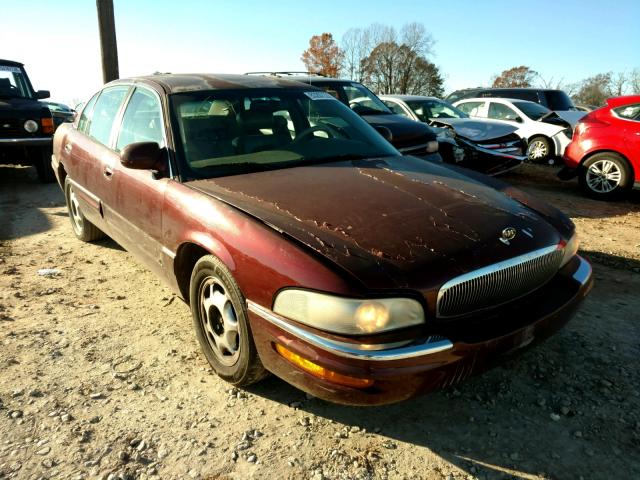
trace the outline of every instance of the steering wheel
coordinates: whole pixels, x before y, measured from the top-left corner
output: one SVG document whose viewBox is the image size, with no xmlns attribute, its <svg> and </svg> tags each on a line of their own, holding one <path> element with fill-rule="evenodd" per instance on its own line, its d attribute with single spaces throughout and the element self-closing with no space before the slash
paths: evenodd
<svg viewBox="0 0 640 480">
<path fill-rule="evenodd" d="M 317 131 L 321 131 L 326 132 L 330 139 L 336 137 L 330 128 L 331 127 L 321 125 L 317 125 L 309 128 L 301 132 L 296 136 L 292 142 L 294 144 L 298 143 L 310 136 Z"/>
</svg>

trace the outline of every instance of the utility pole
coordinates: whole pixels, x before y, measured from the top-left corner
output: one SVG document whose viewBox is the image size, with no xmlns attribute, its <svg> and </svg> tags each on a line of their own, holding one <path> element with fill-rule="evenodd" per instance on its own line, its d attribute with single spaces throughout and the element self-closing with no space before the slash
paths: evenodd
<svg viewBox="0 0 640 480">
<path fill-rule="evenodd" d="M 113 5 L 113 0 L 96 0 L 101 47 L 102 66 L 104 83 L 106 83 L 119 78 L 118 58 Z"/>
</svg>

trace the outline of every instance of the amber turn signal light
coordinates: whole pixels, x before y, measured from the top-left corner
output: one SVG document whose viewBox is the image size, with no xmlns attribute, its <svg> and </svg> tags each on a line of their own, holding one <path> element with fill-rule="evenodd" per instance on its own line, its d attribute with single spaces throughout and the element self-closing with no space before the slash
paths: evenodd
<svg viewBox="0 0 640 480">
<path fill-rule="evenodd" d="M 55 132 L 54 131 L 54 126 L 53 119 L 51 118 L 42 118 L 41 120 L 42 132 L 47 134 Z"/>
<path fill-rule="evenodd" d="M 275 344 L 276 351 L 284 358 L 291 363 L 314 376 L 336 384 L 357 388 L 366 388 L 375 383 L 370 379 L 359 378 L 341 374 L 327 369 L 291 351 L 279 344 Z"/>
</svg>

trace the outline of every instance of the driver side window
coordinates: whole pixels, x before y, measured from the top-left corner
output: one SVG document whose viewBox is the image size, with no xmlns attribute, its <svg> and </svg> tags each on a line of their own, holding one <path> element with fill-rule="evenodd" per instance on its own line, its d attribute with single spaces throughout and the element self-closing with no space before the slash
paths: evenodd
<svg viewBox="0 0 640 480">
<path fill-rule="evenodd" d="M 139 142 L 157 142 L 161 148 L 164 147 L 164 137 L 160 103 L 155 95 L 140 88 L 137 88 L 131 97 L 125 111 L 120 129 L 116 146 L 116 150 L 120 151 L 129 144 Z"/>
</svg>

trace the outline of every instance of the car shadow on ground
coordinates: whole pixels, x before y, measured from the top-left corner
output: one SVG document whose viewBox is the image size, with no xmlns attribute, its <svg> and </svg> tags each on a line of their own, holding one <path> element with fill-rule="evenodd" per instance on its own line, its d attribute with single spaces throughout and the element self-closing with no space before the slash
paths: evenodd
<svg viewBox="0 0 640 480">
<path fill-rule="evenodd" d="M 621 454 L 629 445 L 640 444 L 640 425 L 627 410 L 639 408 L 637 389 L 639 375 L 633 366 L 638 354 L 636 342 L 624 339 L 637 338 L 640 327 L 633 322 L 636 315 L 628 304 L 629 295 L 640 287 L 640 277 L 637 273 L 607 267 L 627 259 L 600 254 L 603 265 L 594 265 L 597 280 L 593 291 L 568 325 L 552 338 L 483 374 L 454 387 L 393 405 L 377 407 L 352 407 L 333 404 L 308 396 L 273 376 L 248 389 L 252 393 L 338 423 L 336 433 L 345 425 L 376 432 L 388 439 L 424 447 L 474 477 L 490 479 L 523 479 L 538 475 L 554 478 L 609 478 L 605 471 L 614 471 L 631 460 Z M 380 452 L 384 457 L 393 458 L 396 446 L 391 443 L 389 451 Z M 619 305 L 615 312 L 609 311 L 612 304 Z"/>
<path fill-rule="evenodd" d="M 0 203 L 0 240 L 8 240 L 43 232 L 52 228 L 52 224 L 45 213 L 40 210 L 65 206 L 64 197 L 58 183 L 42 184 L 37 179 L 35 168 L 31 167 L 22 167 L 10 165 L 0 165 L 0 187 L 3 191 L 3 199 Z M 35 216 L 31 210 L 27 215 L 26 209 L 37 211 Z M 23 216 L 29 221 L 20 221 Z"/>
</svg>

